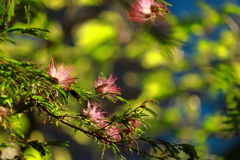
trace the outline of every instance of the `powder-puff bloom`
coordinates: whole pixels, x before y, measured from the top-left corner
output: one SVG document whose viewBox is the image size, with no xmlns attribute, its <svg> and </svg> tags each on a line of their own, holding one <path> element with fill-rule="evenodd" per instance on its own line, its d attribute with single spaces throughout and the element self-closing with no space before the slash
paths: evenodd
<svg viewBox="0 0 240 160">
<path fill-rule="evenodd" d="M 49 72 L 47 72 L 48 75 L 56 79 L 54 80 L 61 85 L 64 89 L 68 91 L 69 90 L 70 90 L 69 86 L 74 83 L 73 80 L 73 78 L 69 76 L 70 72 L 73 68 L 73 67 L 68 66 L 65 70 L 63 64 L 65 63 L 63 63 L 59 66 L 57 66 L 55 67 L 54 59 L 52 59 L 52 63 L 50 64 L 49 65 Z"/>
<path fill-rule="evenodd" d="M 107 117 L 104 116 L 104 114 L 108 112 L 105 112 L 104 112 L 102 108 L 100 108 L 100 104 L 96 103 L 90 103 L 88 100 L 88 104 L 87 108 L 86 108 L 82 110 L 83 114 L 93 122 L 94 122 L 94 126 L 95 126 L 100 129 L 103 129 L 106 134 L 108 134 L 107 138 L 114 139 L 116 141 L 121 141 L 120 130 L 117 126 L 113 126 L 108 123 L 107 122 Z M 105 135 L 100 133 L 100 132 L 96 133 L 100 136 L 104 136 Z"/>
<path fill-rule="evenodd" d="M 108 139 L 112 139 L 116 141 L 120 141 L 121 139 L 121 132 L 120 134 L 121 129 L 119 128 L 119 124 L 117 123 L 114 124 L 116 125 L 110 125 L 109 123 L 105 122 L 106 123 L 102 123 L 101 125 L 104 130 L 104 133 L 108 134 L 107 136 L 105 135 Z"/>
<path fill-rule="evenodd" d="M 121 140 L 120 129 L 116 126 L 110 126 L 108 127 L 107 127 L 105 132 L 109 135 L 109 137 L 115 140 L 116 141 L 120 141 Z"/>
<path fill-rule="evenodd" d="M 107 144 L 109 143 L 108 140 L 112 141 L 113 140 L 117 142 L 121 141 L 122 137 L 121 138 L 120 128 L 119 128 L 116 126 L 110 126 L 109 123 L 103 123 L 99 126 L 98 126 L 101 130 L 102 128 L 102 131 L 98 130 L 101 132 L 96 132 L 95 134 L 100 137 L 102 137 L 101 140 L 103 142 Z"/>
<path fill-rule="evenodd" d="M 143 123 L 137 119 L 132 119 L 128 122 L 132 125 L 130 128 L 131 132 L 134 132 L 135 128 L 136 128 Z"/>
<path fill-rule="evenodd" d="M 128 123 L 132 124 L 133 127 L 136 128 L 143 123 L 137 119 L 132 119 L 128 121 L 130 122 Z"/>
<path fill-rule="evenodd" d="M 99 126 L 101 126 L 106 121 L 105 118 L 104 113 L 107 113 L 102 110 L 104 109 L 99 108 L 100 106 L 100 104 L 96 103 L 92 103 L 88 102 L 88 106 L 86 107 L 89 107 L 82 110 L 84 115 L 88 118 L 93 122 L 97 124 Z"/>
<path fill-rule="evenodd" d="M 124 130 L 126 134 L 133 134 L 135 130 L 138 126 L 142 124 L 142 122 L 137 119 L 132 119 L 127 122 L 132 126 L 129 126 L 129 128 Z"/>
<path fill-rule="evenodd" d="M 158 17 L 163 18 L 167 15 L 165 14 L 169 14 L 170 12 L 165 5 L 159 2 L 155 2 L 154 0 L 136 0 L 132 5 L 131 3 L 131 8 L 129 12 L 128 13 L 128 19 L 131 21 L 135 21 L 141 24 L 149 20 L 153 23 L 153 21 Z"/>
<path fill-rule="evenodd" d="M 120 87 L 118 87 L 115 83 L 115 81 L 119 78 L 116 78 L 112 73 L 107 80 L 106 78 L 102 76 L 98 76 L 98 80 L 96 81 L 94 81 L 94 86 L 97 92 L 102 95 L 107 96 L 109 98 L 114 100 L 114 101 L 118 100 L 114 97 L 117 96 L 117 95 L 122 93 L 120 91 Z"/>
</svg>

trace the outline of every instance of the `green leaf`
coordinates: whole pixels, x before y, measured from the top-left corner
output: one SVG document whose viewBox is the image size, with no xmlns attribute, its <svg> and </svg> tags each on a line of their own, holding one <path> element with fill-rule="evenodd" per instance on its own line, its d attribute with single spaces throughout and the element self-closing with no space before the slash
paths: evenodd
<svg viewBox="0 0 240 160">
<path fill-rule="evenodd" d="M 33 141 L 28 141 L 28 144 L 32 146 L 32 147 L 38 151 L 41 156 L 44 156 L 48 154 L 50 155 L 51 154 L 50 149 L 48 145 L 44 143 L 38 142 L 38 140 L 31 140 Z"/>
<path fill-rule="evenodd" d="M 231 3 L 229 3 L 224 6 L 224 8 L 225 6 L 224 11 L 229 14 L 233 14 L 240 15 L 240 7 Z"/>
<path fill-rule="evenodd" d="M 149 108 L 145 106 L 144 109 L 147 111 L 152 115 L 153 115 L 156 120 L 158 120 L 158 116 L 154 111 Z"/>
<path fill-rule="evenodd" d="M 67 141 L 48 141 L 47 143 L 48 145 L 57 146 L 69 146 L 69 142 Z"/>
<path fill-rule="evenodd" d="M 188 144 L 179 144 L 179 146 L 183 147 L 181 148 L 184 152 L 190 156 L 190 158 L 195 159 L 199 159 L 199 158 L 195 149 L 195 146 Z"/>
<path fill-rule="evenodd" d="M 0 95 L 0 101 L 3 101 L 1 102 L 5 104 L 6 103 L 12 103 L 13 102 L 12 98 L 8 97 L 8 95 Z"/>
<path fill-rule="evenodd" d="M 70 94 L 79 102 L 80 102 L 81 96 L 81 95 L 74 90 L 70 90 Z M 64 91 L 64 93 L 65 93 L 65 92 Z"/>
<path fill-rule="evenodd" d="M 14 0 L 10 0 L 9 7 L 8 16 L 8 20 L 10 23 L 11 19 L 11 18 L 14 14 L 14 10 L 15 6 L 14 8 L 15 5 Z"/>
<path fill-rule="evenodd" d="M 35 28 L 10 28 L 6 30 L 2 33 L 9 33 L 14 32 L 18 34 L 27 34 L 43 39 L 47 39 L 47 37 L 45 37 L 37 33 L 38 32 L 40 31 L 45 32 L 49 32 L 49 31 L 45 29 Z"/>
<path fill-rule="evenodd" d="M 103 78 L 107 79 L 106 75 L 102 72 L 100 72 L 100 74 Z"/>
<path fill-rule="evenodd" d="M 123 115 L 125 115 L 129 114 L 129 111 L 131 111 L 132 107 L 129 107 L 128 109 L 124 111 Z"/>
<path fill-rule="evenodd" d="M 24 154 L 27 156 L 32 157 L 36 159 L 36 157 L 34 155 L 30 154 Z"/>
<path fill-rule="evenodd" d="M 119 155 L 121 160 L 125 160 L 127 158 L 123 157 L 123 156 L 120 152 L 120 151 L 117 145 L 116 145 L 112 143 L 111 142 L 110 147 L 114 153 L 115 156 Z"/>
<path fill-rule="evenodd" d="M 16 147 L 8 143 L 7 143 L 4 142 L 0 144 L 0 147 L 11 147 L 16 149 Z"/>
<path fill-rule="evenodd" d="M 32 98 L 33 99 L 37 100 L 38 101 L 46 101 L 46 98 L 44 98 L 41 96 L 37 95 L 33 95 Z"/>
<path fill-rule="evenodd" d="M 130 106 L 130 103 L 125 99 L 119 96 L 116 96 L 114 97 L 121 101 L 125 103 L 129 106 Z"/>
<path fill-rule="evenodd" d="M 30 25 L 30 19 L 31 15 L 30 10 L 30 5 L 26 6 L 24 6 L 26 17 L 28 25 Z"/>
<path fill-rule="evenodd" d="M 28 104 L 27 104 L 15 111 L 13 115 L 20 113 L 22 113 L 26 110 L 27 110 L 35 105 L 36 104 L 30 103 Z"/>
<path fill-rule="evenodd" d="M 164 140 L 156 140 L 165 146 L 168 151 L 169 151 L 171 155 L 169 155 L 177 160 L 181 160 L 181 158 L 179 156 L 180 153 L 178 149 L 176 149 L 173 145 L 168 142 Z"/>
<path fill-rule="evenodd" d="M 26 147 L 27 146 L 26 143 L 20 140 L 16 141 L 15 142 L 15 143 L 23 147 Z"/>
<path fill-rule="evenodd" d="M 0 43 L 4 42 L 5 41 L 9 42 L 10 43 L 15 44 L 17 43 L 12 40 L 8 38 L 4 37 L 0 37 Z"/>
<path fill-rule="evenodd" d="M 158 149 L 157 151 L 158 148 L 160 151 L 163 151 L 158 145 L 156 142 L 157 141 L 155 141 L 150 137 L 140 137 L 140 139 L 145 141 L 149 142 L 149 143 L 151 146 L 155 154 L 156 152 L 157 154 Z"/>
<path fill-rule="evenodd" d="M 24 139 L 24 134 L 21 132 L 17 130 L 14 130 L 15 134 L 20 137 L 22 138 L 20 139 Z"/>
<path fill-rule="evenodd" d="M 171 6 L 173 5 L 163 0 L 156 0 L 166 5 Z"/>
<path fill-rule="evenodd" d="M 143 120 L 139 119 L 137 120 L 141 122 L 142 122 L 143 126 L 147 129 L 150 129 L 151 127 L 150 123 L 147 122 Z"/>
</svg>

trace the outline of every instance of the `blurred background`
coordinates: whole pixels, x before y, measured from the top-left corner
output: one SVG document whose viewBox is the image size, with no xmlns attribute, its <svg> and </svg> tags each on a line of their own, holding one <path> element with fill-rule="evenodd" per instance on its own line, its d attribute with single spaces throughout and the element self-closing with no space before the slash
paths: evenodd
<svg viewBox="0 0 240 160">
<path fill-rule="evenodd" d="M 172 143 L 188 143 L 195 146 L 201 160 L 239 160 L 240 156 L 239 116 L 240 74 L 239 40 L 240 12 L 240 0 L 181 0 L 167 0 L 174 6 L 169 6 L 171 17 L 164 20 L 156 20 L 155 24 L 146 23 L 142 26 L 134 22 L 129 22 L 126 17 L 126 13 L 133 1 L 125 0 L 118 0 L 112 1 L 102 0 L 101 4 L 96 0 L 19 0 L 14 17 L 11 23 L 11 27 L 35 27 L 49 30 L 51 33 L 43 33 L 49 40 L 43 40 L 26 35 L 11 37 L 18 43 L 14 45 L 9 43 L 0 44 L 2 49 L 1 54 L 20 61 L 29 61 L 47 65 L 45 70 L 53 57 L 58 64 L 63 62 L 66 66 L 71 64 L 75 68 L 72 75 L 89 90 L 93 88 L 93 82 L 102 71 L 108 77 L 112 72 L 119 78 L 117 83 L 122 89 L 122 97 L 130 101 L 131 105 L 137 107 L 146 99 L 156 99 L 160 104 L 148 104 L 159 116 L 159 120 L 155 120 L 154 117 L 146 117 L 152 128 L 143 135 L 166 140 Z M 24 124 L 29 124 L 22 128 L 28 137 L 42 141 L 57 140 L 70 140 L 70 148 L 54 147 L 52 156 L 46 159 L 53 160 L 78 160 L 83 159 L 98 160 L 100 154 L 94 155 L 98 148 L 97 144 L 83 134 L 78 134 L 76 138 L 72 138 L 73 131 L 64 125 L 57 127 L 53 124 L 43 124 L 44 117 L 40 117 L 36 114 L 29 114 L 23 117 Z M 117 114 L 128 108 L 123 103 L 111 104 L 105 101 L 104 108 L 113 114 Z M 75 111 L 80 112 L 84 103 L 80 104 L 70 99 L 69 107 Z M 30 5 L 30 22 L 29 25 L 23 8 Z M 41 158 L 33 149 L 29 148 L 24 152 L 34 154 L 36 158 L 29 157 L 29 160 Z M 104 155 L 104 160 L 116 159 L 110 151 Z M 143 159 L 137 155 L 126 155 L 128 159 Z M 140 146 L 144 149 L 148 149 L 148 146 Z"/>
</svg>

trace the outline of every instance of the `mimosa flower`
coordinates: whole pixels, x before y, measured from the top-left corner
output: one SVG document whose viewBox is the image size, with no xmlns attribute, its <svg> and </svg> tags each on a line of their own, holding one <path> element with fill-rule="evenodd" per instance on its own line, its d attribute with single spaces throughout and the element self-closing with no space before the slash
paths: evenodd
<svg viewBox="0 0 240 160">
<path fill-rule="evenodd" d="M 128 13 L 128 19 L 131 21 L 135 21 L 141 24 L 149 20 L 153 23 L 156 18 L 158 17 L 163 18 L 168 14 L 170 13 L 170 12 L 165 5 L 159 2 L 155 2 L 154 0 L 137 0 L 132 4 L 131 5 L 131 9 Z"/>
<path fill-rule="evenodd" d="M 104 113 L 107 113 L 102 111 L 104 109 L 99 108 L 100 106 L 100 104 L 96 103 L 92 103 L 88 102 L 88 106 L 86 107 L 89 107 L 82 110 L 84 115 L 88 118 L 93 122 L 99 125 L 100 125 L 106 121 L 104 118 L 105 118 Z"/>
<path fill-rule="evenodd" d="M 140 125 L 143 123 L 136 119 L 132 119 L 128 122 L 133 125 L 130 127 L 130 132 L 133 133 L 134 133 L 135 129 Z"/>
<path fill-rule="evenodd" d="M 134 133 L 136 128 L 143 123 L 137 119 L 132 119 L 127 122 L 132 125 L 128 127 L 130 128 L 124 130 L 126 134 L 133 134 Z"/>
<path fill-rule="evenodd" d="M 132 119 L 129 121 L 130 125 L 131 123 L 133 127 L 136 128 L 143 123 L 137 119 Z"/>
<path fill-rule="evenodd" d="M 119 94 L 121 94 L 120 90 L 120 86 L 119 88 L 115 83 L 115 81 L 119 78 L 117 78 L 112 74 L 111 74 L 108 79 L 104 78 L 103 76 L 99 76 L 97 81 L 94 81 L 94 86 L 96 90 L 99 94 L 104 95 L 114 100 L 114 101 L 118 100 L 114 97 L 117 96 Z"/>
<path fill-rule="evenodd" d="M 73 68 L 74 67 L 68 66 L 65 70 L 64 68 L 64 64 L 63 62 L 60 66 L 56 66 L 55 68 L 56 63 L 55 65 L 54 59 L 52 59 L 52 63 L 50 64 L 49 65 L 49 72 L 46 73 L 53 78 L 55 78 L 55 81 L 59 84 L 66 90 L 70 90 L 69 86 L 74 83 L 73 80 L 73 78 L 69 76 L 70 72 Z"/>
<path fill-rule="evenodd" d="M 111 138 L 115 140 L 116 141 L 120 141 L 121 140 L 120 129 L 116 126 L 110 126 L 105 129 L 107 129 L 106 132 L 109 136 Z"/>
<path fill-rule="evenodd" d="M 107 136 L 111 139 L 114 139 L 116 141 L 120 141 L 121 139 L 120 133 L 120 129 L 116 126 L 112 126 L 108 123 L 106 117 L 103 115 L 108 112 L 105 112 L 104 112 L 102 108 L 100 108 L 100 104 L 96 103 L 90 103 L 88 100 L 88 104 L 87 108 L 86 108 L 82 110 L 83 114 L 93 122 L 94 122 L 95 126 L 99 128 L 100 129 L 104 129 L 104 132 L 109 135 Z M 104 134 L 99 134 L 98 132 L 99 136 L 104 136 Z"/>
</svg>

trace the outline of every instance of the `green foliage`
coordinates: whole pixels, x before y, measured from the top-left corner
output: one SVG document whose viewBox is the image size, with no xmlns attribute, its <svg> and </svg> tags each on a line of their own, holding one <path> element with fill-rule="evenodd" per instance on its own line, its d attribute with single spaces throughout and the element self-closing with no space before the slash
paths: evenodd
<svg viewBox="0 0 240 160">
<path fill-rule="evenodd" d="M 160 2 L 166 5 L 171 6 L 173 5 L 163 0 L 157 0 Z"/>
<path fill-rule="evenodd" d="M 82 132 L 86 134 L 90 137 L 96 138 L 97 140 L 102 146 L 104 152 L 109 148 L 111 148 L 115 154 L 120 156 L 122 160 L 124 158 L 119 149 L 119 147 L 123 147 L 130 151 L 140 151 L 130 145 L 124 145 L 126 142 L 130 144 L 134 140 L 130 137 L 131 129 L 134 125 L 129 122 L 132 120 L 138 120 L 146 126 L 150 125 L 141 118 L 149 115 L 146 113 L 149 113 L 157 119 L 157 114 L 145 105 L 149 102 L 158 103 L 154 100 L 145 100 L 139 107 L 135 108 L 130 107 L 128 101 L 118 96 L 118 99 L 126 103 L 129 107 L 123 114 L 118 116 L 116 115 L 109 119 L 107 126 L 99 129 L 95 124 L 89 125 L 90 121 L 83 116 L 68 110 L 63 106 L 67 104 L 68 95 L 73 95 L 80 103 L 80 98 L 87 99 L 91 98 L 91 96 L 87 96 L 90 92 L 83 90 L 77 92 L 80 88 L 74 92 L 68 91 L 70 92 L 65 91 L 49 76 L 45 72 L 38 64 L 21 62 L 1 57 L 1 90 L 0 103 L 2 107 L 6 107 L 10 109 L 10 112 L 1 116 L 6 120 L 3 124 L 6 126 L 10 137 L 15 137 L 13 141 L 9 141 L 20 144 L 22 147 L 26 147 L 30 146 L 37 150 L 42 157 L 51 154 L 49 145 L 62 146 L 69 146 L 66 142 L 61 141 L 53 142 L 40 142 L 37 140 L 27 140 L 21 132 L 12 128 L 10 123 L 7 119 L 15 116 L 19 116 L 24 112 L 29 112 L 35 110 L 41 115 L 48 115 L 55 119 L 56 122 L 60 122 L 70 127 L 75 129 L 75 132 Z M 173 158 L 179 159 L 178 155 L 178 151 L 165 141 L 155 141 L 151 139 L 141 137 L 138 139 L 134 139 L 135 142 L 140 141 L 145 141 L 149 142 L 156 153 L 158 148 L 162 152 L 164 150 L 156 144 L 159 142 L 165 146 L 167 150 Z M 105 131 L 107 127 L 115 124 L 123 124 L 122 128 L 123 132 L 121 141 L 116 141 L 109 138 Z M 145 158 L 150 157 L 155 157 L 146 152 L 140 152 Z M 7 143 L 2 143 L 2 147 L 13 147 Z M 144 133 L 139 129 L 135 131 L 139 134 Z M 96 98 L 96 93 L 91 95 Z M 167 157 L 160 157 L 157 159 L 162 159 Z"/>
<path fill-rule="evenodd" d="M 5 30 L 0 34 L 0 42 L 3 43 L 5 41 L 9 42 L 13 44 L 17 44 L 15 42 L 8 38 L 8 37 L 22 34 L 28 34 L 39 38 L 46 39 L 48 38 L 37 33 L 40 31 L 45 32 L 50 32 L 44 29 L 34 28 L 25 28 L 27 29 L 21 28 L 10 28 Z"/>
<path fill-rule="evenodd" d="M 1 25 L 0 32 L 1 32 L 6 29 L 7 29 L 8 25 L 8 22 L 10 22 L 12 17 L 14 14 L 15 3 L 14 0 L 3 0 L 5 1 L 1 1 L 0 4 L 0 27 Z"/>
<path fill-rule="evenodd" d="M 2 33 L 4 34 L 11 33 L 13 33 L 13 35 L 23 34 L 27 34 L 38 37 L 38 38 L 47 39 L 47 37 L 42 36 L 39 34 L 37 33 L 40 31 L 49 32 L 48 30 L 37 28 L 25 28 L 27 29 L 21 28 L 10 28 L 6 30 Z"/>
<path fill-rule="evenodd" d="M 192 160 L 196 159 L 200 159 L 199 158 L 195 149 L 194 148 L 196 147 L 188 144 L 179 144 L 179 148 L 177 149 L 182 150 L 191 157 L 189 157 L 189 160 L 193 159 Z"/>
<path fill-rule="evenodd" d="M 5 142 L 1 144 L 0 148 L 17 148 L 11 143 L 16 143 L 24 148 L 31 147 L 38 151 L 43 158 L 51 153 L 50 146 L 69 146 L 66 141 L 58 141 L 42 142 L 25 136 L 10 120 L 14 119 L 20 123 L 21 116 L 25 114 L 35 114 L 44 117 L 44 123 L 53 123 L 59 127 L 66 126 L 74 130 L 74 138 L 79 132 L 97 141 L 104 160 L 104 153 L 111 149 L 115 155 L 124 160 L 121 148 L 131 154 L 136 152 L 146 159 L 154 158 L 163 160 L 168 158 L 175 159 L 202 159 L 209 154 L 206 142 L 209 135 L 221 137 L 229 136 L 234 132 L 239 131 L 239 87 L 238 40 L 239 30 L 236 18 L 239 14 L 239 6 L 228 3 L 219 12 L 204 3 L 199 3 L 204 13 L 199 17 L 188 16 L 181 22 L 173 16 L 163 21 L 156 21 L 155 25 L 146 24 L 139 26 L 127 23 L 121 14 L 114 10 L 102 11 L 99 6 L 87 6 L 95 12 L 90 11 L 79 16 L 75 14 L 73 6 L 77 7 L 82 5 L 83 1 L 71 4 L 66 2 L 52 3 L 48 1 L 20 1 L 24 18 L 21 23 L 14 20 L 22 16 L 14 13 L 17 3 L 12 0 L 0 1 L 0 32 L 1 52 L 7 56 L 0 56 L 0 106 L 5 112 L 0 117 Z M 111 92 L 104 94 L 98 94 L 94 89 L 84 86 L 90 86 L 99 72 L 109 73 L 114 67 L 116 62 L 121 62 L 121 58 L 127 64 L 132 62 L 134 67 L 125 65 L 131 69 L 123 74 L 123 83 L 131 88 L 137 88 L 140 92 L 135 101 L 124 98 L 117 92 Z M 27 60 L 46 64 L 53 56 L 59 61 L 69 62 L 77 68 L 73 74 L 80 78 L 74 78 L 75 84 L 71 86 L 69 91 L 62 88 L 57 81 L 46 73 L 46 66 L 35 63 L 20 62 Z M 100 128 L 85 115 L 78 112 L 85 107 L 85 101 L 109 103 L 122 106 L 106 119 L 107 126 Z M 204 95 L 215 102 L 219 95 L 224 97 L 219 106 L 220 113 L 208 115 L 212 119 L 205 119 L 203 124 L 214 123 L 207 125 L 199 124 L 198 118 L 200 118 L 202 98 L 198 95 Z M 49 9 L 58 9 L 62 7 L 67 20 L 63 25 L 59 22 L 48 19 L 45 12 L 34 10 L 44 6 Z M 149 132 L 156 136 L 163 134 L 167 131 L 174 130 L 177 136 L 183 143 L 176 144 L 150 138 L 145 129 L 150 129 Z M 114 140 L 107 132 L 109 126 L 121 126 L 121 141 Z M 39 46 L 35 47 L 32 40 L 26 41 L 28 37 L 13 38 L 12 36 L 27 34 L 45 40 Z M 131 133 L 131 129 L 135 126 L 130 122 L 136 118 L 145 128 L 138 127 Z M 180 48 L 192 45 L 195 49 L 191 56 Z M 129 10 L 133 1 L 119 0 L 123 7 Z M 141 146 L 142 141 L 150 145 L 148 149 L 153 151 L 142 151 Z M 24 159 L 25 155 L 19 149 L 19 155 L 12 159 Z M 67 36 L 73 44 L 69 45 L 62 41 Z M 118 103 L 107 95 L 115 93 Z M 160 101 L 150 100 L 141 101 L 147 96 Z M 168 2 L 158 0 L 164 5 L 171 6 Z M 211 38 L 211 34 L 217 34 L 217 40 Z M 103 7 L 107 6 L 109 2 L 103 1 Z M 169 103 L 169 107 L 159 107 Z M 25 47 L 30 49 L 26 51 L 20 47 Z M 79 20 L 71 21 L 74 16 Z M 44 34 L 50 31 L 48 37 Z M 197 39 L 194 45 L 193 37 Z M 37 28 L 42 25 L 45 29 Z M 8 25 L 12 21 L 11 29 Z M 13 46 L 4 42 L 11 42 Z M 83 10 L 87 10 L 83 4 Z M 43 18 L 47 21 L 42 23 Z M 161 103 L 162 100 L 168 103 Z M 216 126 L 213 121 L 217 121 Z M 143 134 L 147 134 L 144 138 Z"/>
</svg>

